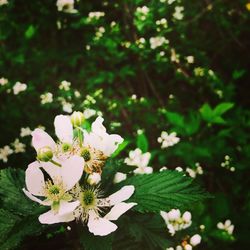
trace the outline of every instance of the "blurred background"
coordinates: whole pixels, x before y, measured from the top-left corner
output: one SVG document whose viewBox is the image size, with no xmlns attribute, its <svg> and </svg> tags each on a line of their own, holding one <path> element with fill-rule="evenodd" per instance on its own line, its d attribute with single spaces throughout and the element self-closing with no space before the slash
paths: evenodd
<svg viewBox="0 0 250 250">
<path fill-rule="evenodd" d="M 250 215 L 249 168 L 250 157 L 249 132 L 250 118 L 249 103 L 249 65 L 250 53 L 249 26 L 250 3 L 246 0 L 231 1 L 223 0 L 202 0 L 198 1 L 176 0 L 137 0 L 109 1 L 39 0 L 35 1 L 15 0 L 0 0 L 0 125 L 1 129 L 0 154 L 0 167 L 24 168 L 34 159 L 35 153 L 30 144 L 31 139 L 30 134 L 33 129 L 43 126 L 49 134 L 54 134 L 53 119 L 56 114 L 71 114 L 73 110 L 83 111 L 88 121 L 92 122 L 98 115 L 102 115 L 110 132 L 117 133 L 124 137 L 125 141 L 120 149 L 119 157 L 127 157 L 130 150 L 138 148 L 143 152 L 151 152 L 150 164 L 156 172 L 164 166 L 171 170 L 179 167 L 208 190 L 215 197 L 192 208 L 192 231 L 202 235 L 202 243 L 194 249 L 223 249 L 228 250 L 248 248 L 250 231 L 248 223 Z M 63 249 L 63 229 L 58 226 L 57 230 L 40 233 L 31 240 L 37 239 L 42 247 Z M 183 240 L 184 234 L 170 236 L 166 230 L 166 237 L 177 245 Z M 32 249 L 32 241 L 27 240 L 16 249 Z M 133 235 L 131 239 L 138 242 L 140 235 Z M 232 223 L 234 230 L 227 230 Z M 221 226 L 227 220 L 231 221 Z M 155 249 L 162 249 L 155 245 Z"/>
</svg>

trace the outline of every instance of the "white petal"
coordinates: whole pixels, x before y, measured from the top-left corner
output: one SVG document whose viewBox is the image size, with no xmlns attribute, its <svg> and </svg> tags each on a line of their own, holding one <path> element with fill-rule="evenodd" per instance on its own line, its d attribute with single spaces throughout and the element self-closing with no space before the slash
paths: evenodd
<svg viewBox="0 0 250 250">
<path fill-rule="evenodd" d="M 36 161 L 30 164 L 29 165 L 25 172 L 25 178 L 26 184 L 28 191 L 35 195 L 43 196 L 43 188 L 45 185 L 44 176 L 41 170 L 40 171 L 40 166 L 38 162 Z"/>
<path fill-rule="evenodd" d="M 55 128 L 55 132 L 60 141 L 63 142 L 72 143 L 73 139 L 73 127 L 72 125 L 69 117 L 64 115 L 59 115 L 55 117 L 54 124 Z"/>
<path fill-rule="evenodd" d="M 62 164 L 61 170 L 62 172 L 62 178 L 63 182 L 66 186 L 66 190 L 70 190 L 80 179 L 83 173 L 84 165 L 84 161 L 82 157 L 76 156 L 72 156 L 72 157 L 68 159 L 63 163 Z"/>
<path fill-rule="evenodd" d="M 45 224 L 51 224 L 63 222 L 69 222 L 74 220 L 75 219 L 73 213 L 71 213 L 63 215 L 55 214 L 54 211 L 51 210 L 45 213 L 40 215 L 39 218 L 40 223 Z"/>
<path fill-rule="evenodd" d="M 51 147 L 51 149 L 54 149 L 56 145 L 54 141 L 51 136 L 41 129 L 36 129 L 31 133 L 32 137 L 32 144 L 34 148 L 35 148 L 37 152 L 39 150 L 37 149 L 47 146 Z"/>
<path fill-rule="evenodd" d="M 120 143 L 122 143 L 124 139 L 119 135 L 115 134 L 108 135 L 108 133 L 105 139 L 105 147 L 104 151 L 103 151 L 106 156 L 110 156 L 118 147 Z"/>
<path fill-rule="evenodd" d="M 32 200 L 42 205 L 49 206 L 51 205 L 51 202 L 49 201 L 43 201 L 34 196 L 29 192 L 23 188 L 24 189 L 22 189 L 26 196 Z"/>
<path fill-rule="evenodd" d="M 120 189 L 120 190 L 113 194 L 109 196 L 110 204 L 110 205 L 114 205 L 121 202 L 126 200 L 130 198 L 134 192 L 135 189 L 133 185 L 127 185 L 129 186 L 125 186 Z"/>
<path fill-rule="evenodd" d="M 102 122 L 103 124 L 104 119 L 102 117 L 98 116 L 94 122 L 92 123 L 91 130 L 92 132 L 100 136 L 104 135 L 105 133 L 106 135 L 106 129 L 103 125 Z"/>
<path fill-rule="evenodd" d="M 54 163 L 48 162 L 40 162 L 41 165 L 45 171 L 49 174 L 53 181 L 54 180 L 59 178 L 60 180 L 62 173 L 62 168 L 53 164 Z"/>
<path fill-rule="evenodd" d="M 60 204 L 59 210 L 58 214 L 61 215 L 63 215 L 73 212 L 75 209 L 80 203 L 79 201 L 71 202 L 61 201 Z"/>
<path fill-rule="evenodd" d="M 117 229 L 117 226 L 113 223 L 106 219 L 99 217 L 92 211 L 89 212 L 89 216 L 88 225 L 89 231 L 95 235 L 104 236 L 109 234 L 113 232 Z"/>
<path fill-rule="evenodd" d="M 126 203 L 122 202 L 117 204 L 110 210 L 111 211 L 107 214 L 106 214 L 104 218 L 110 220 L 116 220 L 123 214 L 134 206 L 138 204 L 136 203 Z"/>
</svg>

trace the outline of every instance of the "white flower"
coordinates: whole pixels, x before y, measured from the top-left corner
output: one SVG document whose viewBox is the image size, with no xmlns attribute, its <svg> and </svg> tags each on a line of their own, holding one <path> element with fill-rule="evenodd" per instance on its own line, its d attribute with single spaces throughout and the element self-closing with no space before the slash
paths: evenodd
<svg viewBox="0 0 250 250">
<path fill-rule="evenodd" d="M 48 103 L 52 103 L 53 101 L 53 94 L 49 92 L 48 92 L 46 93 L 45 93 L 41 95 L 40 96 L 41 100 L 41 104 L 43 104 L 43 105 Z"/>
<path fill-rule="evenodd" d="M 70 90 L 71 83 L 67 81 L 64 80 L 64 82 L 63 80 L 59 86 L 60 91 L 61 90 L 68 91 Z"/>
<path fill-rule="evenodd" d="M 173 132 L 169 134 L 165 131 L 162 131 L 161 135 L 162 136 L 158 137 L 157 141 L 162 144 L 161 147 L 162 148 L 166 148 L 172 146 L 176 144 L 180 141 L 180 138 L 175 135 L 178 135 L 174 132 Z"/>
<path fill-rule="evenodd" d="M 170 42 L 164 37 L 151 37 L 150 40 L 149 39 L 151 49 L 156 49 L 156 48 L 161 46 L 165 44 L 167 44 Z"/>
<path fill-rule="evenodd" d="M 138 7 L 136 8 L 136 12 L 137 12 L 143 15 L 147 15 L 149 12 L 149 8 L 146 6 L 142 6 L 144 7 Z"/>
<path fill-rule="evenodd" d="M 104 12 L 89 12 L 88 16 L 88 20 L 89 22 L 93 20 L 93 19 L 97 20 L 106 15 L 105 14 Z"/>
<path fill-rule="evenodd" d="M 88 119 L 96 114 L 96 111 L 93 109 L 85 109 L 83 113 L 84 117 L 87 119 Z"/>
<path fill-rule="evenodd" d="M 196 245 L 200 244 L 201 240 L 201 236 L 198 234 L 193 235 L 190 239 L 190 243 L 192 246 L 196 246 Z"/>
<path fill-rule="evenodd" d="M 14 152 L 16 153 L 20 153 L 25 152 L 26 145 L 20 142 L 18 138 L 16 139 L 15 140 L 12 144 L 14 148 Z"/>
<path fill-rule="evenodd" d="M 125 186 L 115 193 L 106 198 L 99 198 L 99 193 L 98 189 L 88 188 L 79 188 L 76 192 L 80 205 L 74 212 L 77 219 L 81 219 L 83 222 L 87 222 L 88 230 L 95 235 L 104 236 L 109 234 L 115 231 L 117 227 L 112 221 L 116 220 L 123 214 L 137 204 L 135 203 L 127 203 L 123 202 L 131 197 L 134 192 L 134 186 Z M 108 208 L 112 207 L 111 209 L 105 216 L 101 217 L 99 213 L 103 208 Z"/>
<path fill-rule="evenodd" d="M 186 59 L 189 64 L 193 64 L 194 62 L 194 57 L 192 56 L 187 56 Z"/>
<path fill-rule="evenodd" d="M 175 8 L 175 12 L 173 13 L 173 17 L 178 20 L 182 20 L 184 16 L 183 11 L 184 11 L 184 7 L 182 6 L 176 6 Z"/>
<path fill-rule="evenodd" d="M 7 162 L 8 160 L 8 156 L 12 154 L 13 152 L 13 150 L 7 145 L 2 148 L 0 148 L 0 160 L 4 161 L 2 162 Z"/>
<path fill-rule="evenodd" d="M 57 0 L 57 3 L 56 3 L 58 11 L 61 11 L 67 13 L 76 13 L 77 11 L 78 10 L 74 9 L 74 0 Z"/>
<path fill-rule="evenodd" d="M 92 124 L 91 128 L 91 132 L 87 132 L 86 130 L 83 130 L 84 137 L 83 146 L 81 153 L 85 160 L 85 171 L 89 173 L 96 172 L 101 172 L 101 168 L 102 168 L 106 160 L 117 148 L 119 144 L 123 142 L 123 138 L 116 134 L 107 134 L 106 129 L 102 124 L 104 120 L 102 117 L 97 117 L 95 121 Z"/>
<path fill-rule="evenodd" d="M 68 113 L 72 113 L 73 109 L 73 104 L 65 101 L 65 102 L 62 103 L 62 108 L 64 112 Z"/>
<path fill-rule="evenodd" d="M 101 175 L 98 173 L 93 173 L 89 175 L 87 181 L 90 185 L 97 185 L 101 180 Z"/>
<path fill-rule="evenodd" d="M 117 183 L 121 182 L 127 178 L 127 174 L 121 173 L 122 172 L 117 172 L 114 177 L 113 182 L 113 183 Z"/>
<path fill-rule="evenodd" d="M 188 228 L 191 224 L 192 223 L 191 218 L 191 213 L 188 211 L 184 212 L 182 216 L 181 213 L 179 209 L 173 209 L 168 212 L 169 213 L 162 211 L 160 213 L 166 224 L 170 234 L 173 236 L 174 235 L 176 231 L 179 231 Z"/>
<path fill-rule="evenodd" d="M 231 222 L 231 220 L 226 220 L 224 224 L 221 222 L 218 223 L 217 226 L 218 229 L 225 230 L 228 234 L 232 235 L 234 230 L 234 226 Z"/>
<path fill-rule="evenodd" d="M 79 205 L 79 201 L 70 202 L 72 199 L 72 197 L 68 191 L 72 189 L 80 179 L 82 175 L 83 171 L 83 167 L 84 161 L 81 157 L 77 156 L 73 156 L 62 163 L 61 167 L 56 166 L 49 162 L 46 163 L 42 162 L 40 163 L 36 161 L 30 164 L 27 169 L 25 173 L 25 179 L 27 190 L 23 189 L 24 193 L 32 200 L 46 206 L 51 206 L 51 210 L 39 216 L 39 221 L 43 224 L 50 224 L 62 222 L 66 222 L 74 220 L 73 210 Z M 40 168 L 43 168 L 50 176 L 51 180 L 45 181 L 43 173 Z M 45 197 L 44 201 L 35 196 Z"/>
<path fill-rule="evenodd" d="M 27 128 L 21 128 L 20 135 L 21 137 L 25 137 L 31 135 L 32 131 L 29 127 L 25 127 Z"/>
<path fill-rule="evenodd" d="M 73 127 L 70 120 L 69 116 L 61 115 L 57 115 L 59 116 L 56 116 L 54 121 L 55 131 L 56 134 L 61 143 L 65 143 L 72 144 L 73 142 Z M 56 149 L 56 144 L 55 142 L 50 135 L 49 135 L 44 131 L 43 130 L 38 128 L 39 129 L 35 129 L 32 133 L 32 144 L 33 146 L 36 150 L 37 151 L 41 148 L 46 147 L 50 147 L 52 151 Z"/>
<path fill-rule="evenodd" d="M 203 170 L 199 163 L 196 163 L 195 165 L 195 169 L 194 169 L 187 167 L 186 170 L 186 172 L 191 176 L 189 177 L 196 178 L 197 175 L 201 175 L 203 174 Z"/>
<path fill-rule="evenodd" d="M 2 77 L 1 79 L 0 77 L 0 85 L 3 86 L 7 84 L 8 83 L 8 79 Z M 1 5 L 1 4 L 0 3 L 0 5 Z"/>
<path fill-rule="evenodd" d="M 137 167 L 133 172 L 136 174 L 150 174 L 153 172 L 153 168 L 148 166 L 149 161 L 151 157 L 151 155 L 149 152 L 143 153 L 142 152 L 139 148 L 138 148 L 133 151 L 130 151 L 129 153 L 129 157 L 125 159 L 124 163 L 125 162 L 128 165 Z"/>
<path fill-rule="evenodd" d="M 16 83 L 13 87 L 13 91 L 14 95 L 16 95 L 23 91 L 25 91 L 27 89 L 27 85 L 24 83 L 16 82 Z"/>
<path fill-rule="evenodd" d="M 9 4 L 8 3 L 8 0 L 0 0 L 0 6 L 5 5 Z"/>
</svg>

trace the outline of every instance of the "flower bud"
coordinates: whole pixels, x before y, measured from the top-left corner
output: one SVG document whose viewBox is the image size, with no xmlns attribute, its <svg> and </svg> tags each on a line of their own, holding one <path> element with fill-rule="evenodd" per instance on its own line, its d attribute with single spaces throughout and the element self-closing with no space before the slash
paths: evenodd
<svg viewBox="0 0 250 250">
<path fill-rule="evenodd" d="M 190 238 L 190 242 L 192 246 L 196 246 L 196 245 L 200 244 L 201 240 L 201 236 L 198 234 L 196 234 Z"/>
<path fill-rule="evenodd" d="M 178 209 L 172 209 L 172 210 L 168 212 L 168 217 L 170 221 L 171 219 L 171 221 L 179 219 L 181 215 L 180 212 L 180 210 Z"/>
<path fill-rule="evenodd" d="M 114 177 L 113 182 L 114 183 L 118 183 L 126 179 L 127 177 L 127 175 L 123 173 L 119 172 L 117 172 Z"/>
<path fill-rule="evenodd" d="M 74 127 L 80 127 L 83 123 L 85 119 L 83 113 L 78 111 L 74 111 L 72 115 L 71 116 L 71 123 L 72 123 Z"/>
<path fill-rule="evenodd" d="M 189 244 L 188 244 L 184 246 L 184 249 L 187 250 L 192 250 L 192 246 Z"/>
<path fill-rule="evenodd" d="M 87 182 L 91 185 L 97 185 L 101 180 L 101 175 L 98 173 L 93 173 L 91 174 L 90 174 L 87 180 Z"/>
<path fill-rule="evenodd" d="M 37 159 L 41 161 L 47 162 L 51 160 L 53 157 L 53 153 L 51 148 L 47 146 L 40 148 L 37 153 Z"/>
<path fill-rule="evenodd" d="M 187 223 L 189 223 L 191 220 L 191 213 L 187 211 L 182 215 L 183 220 Z"/>
</svg>

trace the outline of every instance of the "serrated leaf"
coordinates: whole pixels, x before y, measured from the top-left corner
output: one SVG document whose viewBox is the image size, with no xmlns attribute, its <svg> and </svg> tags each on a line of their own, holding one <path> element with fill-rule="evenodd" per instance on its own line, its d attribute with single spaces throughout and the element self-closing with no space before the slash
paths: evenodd
<svg viewBox="0 0 250 250">
<path fill-rule="evenodd" d="M 4 169 L 0 171 L 0 201 L 1 205 L 0 216 L 0 233 L 1 231 L 0 244 L 3 249 L 12 249 L 20 244 L 21 241 L 27 236 L 40 233 L 45 229 L 45 226 L 41 225 L 38 220 L 38 216 L 44 211 L 44 207 L 39 207 L 36 203 L 29 200 L 23 193 L 22 189 L 24 186 L 24 170 L 12 169 L 8 169 Z"/>
<path fill-rule="evenodd" d="M 131 202 L 136 202 L 138 205 L 133 208 L 140 212 L 158 212 L 162 210 L 165 211 L 169 210 L 173 208 L 186 208 L 191 206 L 195 202 L 202 200 L 202 199 L 210 197 L 207 193 L 203 191 L 200 187 L 193 183 L 193 179 L 185 176 L 181 173 L 174 171 L 167 170 L 159 173 L 155 173 L 147 175 L 135 176 L 127 179 L 122 185 L 135 185 L 135 193 L 130 199 Z"/>
</svg>

